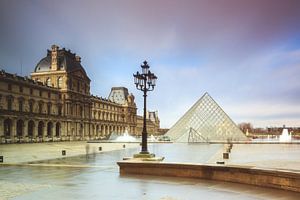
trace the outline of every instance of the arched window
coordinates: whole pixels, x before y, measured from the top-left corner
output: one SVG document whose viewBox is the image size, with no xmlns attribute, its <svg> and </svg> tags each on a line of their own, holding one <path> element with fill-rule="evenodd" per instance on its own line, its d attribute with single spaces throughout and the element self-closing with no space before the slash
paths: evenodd
<svg viewBox="0 0 300 200">
<path fill-rule="evenodd" d="M 38 124 L 38 135 L 39 137 L 43 137 L 44 125 L 44 124 L 41 120 Z"/>
<path fill-rule="evenodd" d="M 58 77 L 57 82 L 57 86 L 58 88 L 62 88 L 63 78 L 62 77 Z"/>
<path fill-rule="evenodd" d="M 56 137 L 60 137 L 60 127 L 61 127 L 59 122 L 57 122 L 56 125 L 56 130 L 55 135 Z"/>
<path fill-rule="evenodd" d="M 24 122 L 22 120 L 18 120 L 16 125 L 17 129 L 17 136 L 19 137 L 23 136 L 24 126 Z"/>
<path fill-rule="evenodd" d="M 46 85 L 49 86 L 51 86 L 51 78 L 48 78 L 46 81 Z"/>
<path fill-rule="evenodd" d="M 52 122 L 48 122 L 47 127 L 47 137 L 52 137 L 53 135 L 53 131 L 52 133 L 53 129 L 53 123 Z"/>
<path fill-rule="evenodd" d="M 4 122 L 4 135 L 7 139 L 8 138 L 11 136 L 12 123 L 11 119 L 6 119 Z"/>
<path fill-rule="evenodd" d="M 34 123 L 31 119 L 28 123 L 28 135 L 29 137 L 33 137 L 34 127 Z"/>
</svg>

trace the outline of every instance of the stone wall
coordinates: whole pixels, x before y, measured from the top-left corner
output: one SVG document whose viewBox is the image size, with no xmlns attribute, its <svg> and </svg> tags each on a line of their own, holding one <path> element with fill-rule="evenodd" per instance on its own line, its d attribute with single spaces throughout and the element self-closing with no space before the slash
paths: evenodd
<svg viewBox="0 0 300 200">
<path fill-rule="evenodd" d="M 121 161 L 117 163 L 120 167 L 120 175 L 131 174 L 149 175 L 162 176 L 181 177 L 190 178 L 197 178 L 230 182 L 254 185 L 259 186 L 288 190 L 298 192 L 300 192 L 300 172 L 293 172 L 281 170 L 263 169 L 253 167 L 239 166 L 229 166 L 194 164 L 166 163 L 140 162 Z"/>
</svg>

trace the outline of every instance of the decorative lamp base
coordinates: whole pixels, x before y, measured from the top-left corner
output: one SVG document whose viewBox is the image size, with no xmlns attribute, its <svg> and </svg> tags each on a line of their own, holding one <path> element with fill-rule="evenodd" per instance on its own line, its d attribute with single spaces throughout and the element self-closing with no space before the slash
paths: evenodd
<svg viewBox="0 0 300 200">
<path fill-rule="evenodd" d="M 155 154 L 148 153 L 142 152 L 138 154 L 134 154 L 133 157 L 127 157 L 123 158 L 123 160 L 138 161 L 163 161 L 164 159 L 164 157 L 155 157 Z"/>
<path fill-rule="evenodd" d="M 151 154 L 148 152 L 140 152 L 139 154 L 135 154 L 134 153 L 133 158 L 154 158 L 155 156 L 156 155 L 151 153 Z"/>
</svg>

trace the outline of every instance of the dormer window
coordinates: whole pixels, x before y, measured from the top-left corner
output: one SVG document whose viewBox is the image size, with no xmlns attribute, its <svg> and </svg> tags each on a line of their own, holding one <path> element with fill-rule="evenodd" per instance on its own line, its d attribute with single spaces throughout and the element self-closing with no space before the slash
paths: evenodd
<svg viewBox="0 0 300 200">
<path fill-rule="evenodd" d="M 62 88 L 63 78 L 62 77 L 58 77 L 57 82 L 57 86 L 58 88 Z"/>
<path fill-rule="evenodd" d="M 46 85 L 50 87 L 51 85 L 51 78 L 48 78 L 46 81 Z"/>
</svg>

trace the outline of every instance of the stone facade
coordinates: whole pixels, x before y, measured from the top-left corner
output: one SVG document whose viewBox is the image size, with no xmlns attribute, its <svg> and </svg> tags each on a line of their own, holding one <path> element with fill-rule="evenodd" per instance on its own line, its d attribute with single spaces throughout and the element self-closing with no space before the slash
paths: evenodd
<svg viewBox="0 0 300 200">
<path fill-rule="evenodd" d="M 121 87 L 112 88 L 108 99 L 91 95 L 90 92 L 90 80 L 81 64 L 81 58 L 70 51 L 71 50 L 61 49 L 54 44 L 50 50 L 48 50 L 47 56 L 38 63 L 35 69 L 31 74 L 31 78 L 18 76 L 1 71 L 0 76 L 0 143 L 36 141 L 54 141 L 77 140 L 100 139 L 107 138 L 112 133 L 122 134 L 127 129 L 129 133 L 137 134 L 137 110 L 133 95 L 128 93 L 127 88 Z"/>
<path fill-rule="evenodd" d="M 157 111 L 153 112 L 147 111 L 146 115 L 146 119 L 147 129 L 148 136 L 153 135 L 160 135 L 160 121 L 158 117 L 158 113 Z M 141 116 L 137 116 L 137 124 L 136 128 L 137 132 L 137 136 L 141 136 L 143 128 L 143 117 Z"/>
</svg>

